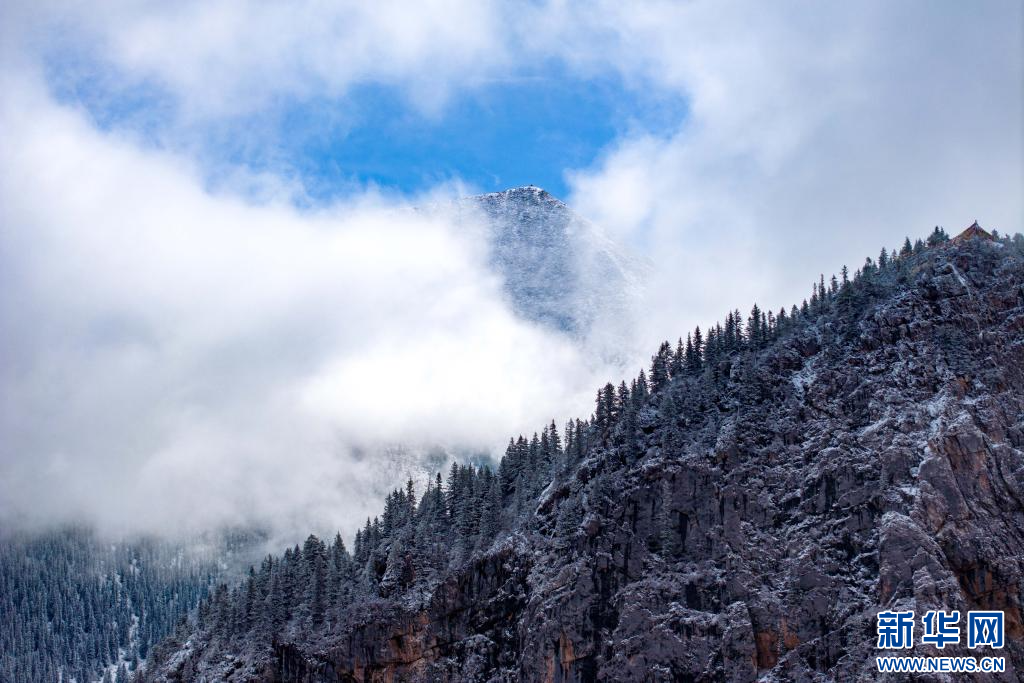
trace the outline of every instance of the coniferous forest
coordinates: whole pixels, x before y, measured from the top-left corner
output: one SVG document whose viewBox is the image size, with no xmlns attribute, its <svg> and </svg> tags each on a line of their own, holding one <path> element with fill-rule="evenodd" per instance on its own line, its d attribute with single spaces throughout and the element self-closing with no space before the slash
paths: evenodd
<svg viewBox="0 0 1024 683">
<path fill-rule="evenodd" d="M 68 527 L 43 533 L 22 532 L 0 536 L 0 681 L 98 681 L 124 683 L 150 655 L 151 650 L 203 600 L 218 578 L 226 578 L 224 562 L 239 550 L 245 552 L 255 540 L 251 534 L 239 532 L 226 533 L 217 545 L 200 549 L 201 538 L 185 544 L 153 538 L 113 543 L 84 527 Z"/>
<path fill-rule="evenodd" d="M 629 382 L 609 383 L 597 390 L 593 412 L 588 418 L 544 425 L 538 433 L 511 438 L 497 467 L 454 463 L 444 477 L 440 472 L 419 492 L 411 479 L 387 495 L 381 514 L 366 521 L 348 545 L 339 534 L 326 541 L 312 535 L 279 555 L 268 555 L 237 581 L 225 570 L 224 557 L 253 547 L 252 535 L 227 533 L 216 552 L 196 553 L 179 544 L 154 539 L 112 544 L 83 528 L 69 528 L 40 535 L 10 534 L 0 544 L 0 604 L 4 627 L 0 633 L 0 681 L 98 681 L 118 683 L 159 680 L 148 672 L 167 665 L 196 633 L 208 646 L 258 657 L 275 643 L 332 633 L 334 626 L 356 613 L 395 603 L 414 605 L 427 601 L 449 574 L 501 544 L 516 544 L 523 534 L 540 533 L 556 539 L 571 539 L 585 523 L 586 509 L 607 506 L 616 495 L 613 473 L 642 459 L 644 437 L 664 415 L 677 415 L 663 437 L 665 449 L 683 442 L 690 411 L 729 410 L 728 406 L 713 407 L 749 357 L 809 325 L 825 335 L 844 335 L 863 310 L 908 286 L 930 249 L 943 247 L 950 238 L 938 227 L 929 237 L 868 259 L 859 269 L 816 281 L 807 300 L 776 312 L 753 305 L 748 315 L 729 310 L 721 322 L 660 345 L 648 366 Z M 660 530 L 647 540 L 650 548 L 668 557 L 679 556 L 684 541 L 670 510 L 655 511 Z M 615 460 L 589 477 L 581 496 L 552 495 L 585 461 Z M 996 239 L 1008 251 L 1024 255 L 1024 238 Z M 667 389 L 682 382 L 691 392 L 680 406 L 678 392 Z"/>
<path fill-rule="evenodd" d="M 419 492 L 411 481 L 387 495 L 381 515 L 365 521 L 349 546 L 340 535 L 325 541 L 313 535 L 279 555 L 269 555 L 238 584 L 219 583 L 175 633 L 154 650 L 151 668 L 166 667 L 198 638 L 207 648 L 258 661 L 291 642 L 310 643 L 329 636 L 338 626 L 364 612 L 378 619 L 398 604 L 414 608 L 436 598 L 436 591 L 455 572 L 496 547 L 520 544 L 525 536 L 538 533 L 565 548 L 588 523 L 587 510 L 608 510 L 617 495 L 616 472 L 633 467 L 645 457 L 651 431 L 662 434 L 660 448 L 670 452 L 685 442 L 687 430 L 712 413 L 724 414 L 765 399 L 754 394 L 736 395 L 734 387 L 752 387 L 752 359 L 791 336 L 813 330 L 824 348 L 854 334 L 863 312 L 907 289 L 950 238 L 938 227 L 929 237 L 868 259 L 851 274 L 845 267 L 838 276 L 818 278 L 807 300 L 776 312 L 754 305 L 746 316 L 737 310 L 727 312 L 723 321 L 704 330 L 697 328 L 674 343 L 663 342 L 647 367 L 629 382 L 608 383 L 597 391 L 592 416 L 568 421 L 562 429 L 553 421 L 536 433 L 512 437 L 497 467 L 454 464 L 444 478 L 440 473 Z M 680 558 L 686 541 L 685 520 L 668 508 L 651 511 L 657 530 L 645 539 L 647 550 L 666 558 Z M 1024 254 L 1024 238 L 993 239 L 1008 253 Z M 567 495 L 573 478 L 586 478 L 579 495 Z M 288 677 L 286 664 L 278 664 L 282 680 L 306 680 Z M 151 680 L 142 670 L 136 680 Z"/>
<path fill-rule="evenodd" d="M 494 0 L 68 2 L 0 1 L 0 683 L 859 683 L 863 681 L 1024 682 L 1024 193 L 1024 2 L 797 2 Z"/>
</svg>

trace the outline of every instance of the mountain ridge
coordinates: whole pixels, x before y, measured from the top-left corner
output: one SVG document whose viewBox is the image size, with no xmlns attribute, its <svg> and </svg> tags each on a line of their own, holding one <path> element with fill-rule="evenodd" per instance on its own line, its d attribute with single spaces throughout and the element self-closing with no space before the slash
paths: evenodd
<svg viewBox="0 0 1024 683">
<path fill-rule="evenodd" d="M 1021 619 L 1024 521 L 1024 240 L 975 238 L 952 242 L 938 229 L 928 241 L 867 263 L 850 280 L 817 286 L 808 304 L 770 317 L 755 307 L 745 324 L 731 312 L 703 340 L 674 352 L 666 342 L 631 387 L 607 385 L 599 391 L 594 414 L 564 431 L 544 428 L 544 442 L 513 441 L 497 474 L 458 468 L 419 498 L 394 491 L 382 519 L 357 537 L 354 550 L 314 539 L 265 564 L 243 588 L 222 590 L 200 611 L 197 621 L 162 646 L 144 681 L 529 680 L 862 680 L 874 677 L 874 614 L 881 609 L 1003 609 L 1007 620 L 1006 681 L 1024 669 L 1024 626 Z M 281 605 L 273 582 L 296 582 L 291 601 Z M 929 646 L 917 645 L 912 654 L 935 654 Z M 970 654 L 949 646 L 943 654 Z"/>
<path fill-rule="evenodd" d="M 610 240 L 599 227 L 575 213 L 568 205 L 538 186 L 529 185 L 464 197 L 452 202 L 428 207 L 456 220 L 456 225 L 483 227 L 489 266 L 501 279 L 507 303 L 518 317 L 567 337 L 584 352 L 606 364 L 619 367 L 636 356 L 632 331 L 642 302 L 651 264 Z M 488 456 L 481 444 L 386 444 L 360 444 L 360 449 L 381 463 L 371 486 L 382 496 L 395 482 L 410 477 L 421 485 L 441 467 L 455 461 L 479 460 Z"/>
<path fill-rule="evenodd" d="M 566 204 L 541 188 L 530 185 L 464 198 L 454 203 L 458 220 L 473 220 L 482 216 L 487 230 L 490 264 L 503 278 L 505 291 L 515 311 L 525 319 L 543 324 L 594 346 L 598 353 L 610 357 L 621 356 L 622 348 L 630 343 L 630 332 L 641 305 L 651 264 L 614 242 L 596 225 L 578 215 Z"/>
</svg>

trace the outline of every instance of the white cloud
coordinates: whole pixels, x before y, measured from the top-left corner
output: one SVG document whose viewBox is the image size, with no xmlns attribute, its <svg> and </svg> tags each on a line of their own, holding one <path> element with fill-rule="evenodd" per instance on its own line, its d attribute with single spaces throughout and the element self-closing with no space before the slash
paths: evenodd
<svg viewBox="0 0 1024 683">
<path fill-rule="evenodd" d="M 677 131 L 660 140 L 639 132 L 616 141 L 596 166 L 573 174 L 573 203 L 584 214 L 624 237 L 644 244 L 659 262 L 660 296 L 649 316 L 658 335 L 676 334 L 682 318 L 692 324 L 716 319 L 731 306 L 792 304 L 806 294 L 819 271 L 836 272 L 845 261 L 853 269 L 884 246 L 899 246 L 905 235 L 922 236 L 936 223 L 957 231 L 977 218 L 986 226 L 1013 233 L 1024 225 L 1024 125 L 1024 41 L 1021 5 L 1009 2 L 967 6 L 943 3 L 796 4 L 698 3 L 657 5 L 657 11 L 635 12 L 626 5 L 607 24 L 616 35 L 607 62 L 655 87 L 680 90 L 689 97 L 690 114 Z"/>
<path fill-rule="evenodd" d="M 361 83 L 383 83 L 401 86 L 424 111 L 437 111 L 452 87 L 463 87 L 512 59 L 506 51 L 506 16 L 512 9 L 493 2 L 468 2 L 461 0 L 426 0 L 414 3 L 386 0 L 372 3 L 345 1 L 328 3 L 306 0 L 284 4 L 240 1 L 211 3 L 191 0 L 166 4 L 117 1 L 104 3 L 44 2 L 7 10 L 24 29 L 9 39 L 67 59 L 84 54 L 130 82 L 148 81 L 172 93 L 183 116 L 204 118 L 237 114 L 272 105 L 282 98 L 334 97 Z"/>
<path fill-rule="evenodd" d="M 423 111 L 441 116 L 448 96 L 552 62 L 579 76 L 619 74 L 630 88 L 685 95 L 690 111 L 662 138 L 638 129 L 613 142 L 592 168 L 570 170 L 575 208 L 620 238 L 645 248 L 658 265 L 644 338 L 647 345 L 754 301 L 774 307 L 802 298 L 812 279 L 941 224 L 953 231 L 975 219 L 1006 232 L 1022 229 L 1024 171 L 1021 4 L 1009 0 L 982 4 L 932 3 L 539 2 L 305 3 L 7 3 L 0 12 L 3 83 L 0 153 L 0 322 L 3 326 L 0 505 L 40 513 L 93 511 L 155 525 L 175 516 L 230 520 L 245 510 L 346 519 L 351 507 L 377 507 L 363 492 L 373 463 L 353 457 L 345 446 L 355 433 L 388 438 L 496 440 L 530 422 L 583 410 L 598 376 L 579 352 L 508 315 L 471 235 L 454 235 L 441 218 L 405 213 L 379 194 L 356 192 L 346 205 L 299 212 L 285 201 L 293 188 L 280 178 L 240 176 L 227 187 L 257 185 L 262 198 L 201 189 L 208 174 L 183 156 L 140 149 L 129 129 L 101 135 L 77 111 L 57 105 L 32 74 L 48 58 L 54 80 L 82 54 L 104 67 L 97 76 L 124 87 L 153 82 L 170 95 L 171 134 L 311 97 L 343 98 L 358 83 L 396 85 Z"/>
<path fill-rule="evenodd" d="M 345 204 L 302 213 L 284 202 L 254 205 L 203 190 L 196 169 L 173 155 L 141 150 L 114 135 L 97 132 L 76 112 L 53 104 L 35 82 L 6 73 L 0 123 L 5 131 L 0 178 L 0 315 L 5 351 L 0 369 L 0 502 L 0 514 L 42 519 L 90 517 L 107 526 L 190 528 L 210 523 L 284 520 L 298 525 L 331 522 L 351 529 L 367 506 L 376 508 L 375 463 L 357 458 L 354 449 L 389 440 L 497 448 L 514 430 L 535 429 L 551 418 L 585 410 L 601 372 L 569 341 L 520 321 L 508 310 L 475 231 L 465 224 L 454 230 L 442 213 L 415 212 L 368 195 Z"/>
</svg>

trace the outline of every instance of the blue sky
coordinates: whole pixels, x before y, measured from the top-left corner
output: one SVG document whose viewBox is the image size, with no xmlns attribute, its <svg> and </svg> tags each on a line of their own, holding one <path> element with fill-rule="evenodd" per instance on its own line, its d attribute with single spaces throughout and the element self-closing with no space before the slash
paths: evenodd
<svg viewBox="0 0 1024 683">
<path fill-rule="evenodd" d="M 681 101 L 665 98 L 657 102 L 625 89 L 615 78 L 585 81 L 559 75 L 501 81 L 461 94 L 435 115 L 421 113 L 394 89 L 369 86 L 358 87 L 343 106 L 336 102 L 320 102 L 293 107 L 283 119 L 280 152 L 284 161 L 300 175 L 311 192 L 322 194 L 353 180 L 414 193 L 457 178 L 484 192 L 529 184 L 538 185 L 561 197 L 567 194 L 564 170 L 589 167 L 603 148 L 630 128 L 661 132 L 678 123 L 684 109 Z M 346 106 L 351 120 L 336 127 L 324 126 L 335 107 Z"/>
<path fill-rule="evenodd" d="M 503 448 L 508 435 L 592 410 L 593 387 L 634 374 L 660 342 L 755 303 L 775 311 L 807 297 L 812 283 L 942 225 L 952 233 L 974 221 L 1006 233 L 1024 228 L 1024 120 L 1022 6 L 1019 0 L 966 4 L 922 0 L 821 3 L 612 1 L 340 0 L 61 3 L 12 0 L 0 3 L 0 324 L 5 333 L 0 369 L 0 441 L 0 507 L 23 514 L 180 528 L 183 519 L 236 523 L 261 499 L 272 517 L 345 523 L 376 507 L 370 461 L 345 447 L 367 438 Z M 620 246 L 632 247 L 651 262 L 633 346 L 645 350 L 623 371 L 595 366 L 597 355 L 514 316 L 469 229 L 409 208 L 456 192 L 490 191 L 531 182 L 554 192 Z"/>
<path fill-rule="evenodd" d="M 258 110 L 190 126 L 183 134 L 174 96 L 150 80 L 118 79 L 113 71 L 83 54 L 65 55 L 48 62 L 49 83 L 55 97 L 62 102 L 83 107 L 99 129 L 129 132 L 145 145 L 179 147 L 186 144 L 215 174 L 226 165 L 287 177 L 300 183 L 307 199 L 317 202 L 341 198 L 370 186 L 401 195 L 414 195 L 450 181 L 465 183 L 471 191 L 490 192 L 528 184 L 537 185 L 560 197 L 568 196 L 567 172 L 591 167 L 614 141 L 635 134 L 666 136 L 677 130 L 686 118 L 686 99 L 679 93 L 627 84 L 616 73 L 579 76 L 556 65 L 486 82 L 454 93 L 439 106 L 425 111 L 402 88 L 380 83 L 355 84 L 340 98 L 292 98 Z"/>
</svg>

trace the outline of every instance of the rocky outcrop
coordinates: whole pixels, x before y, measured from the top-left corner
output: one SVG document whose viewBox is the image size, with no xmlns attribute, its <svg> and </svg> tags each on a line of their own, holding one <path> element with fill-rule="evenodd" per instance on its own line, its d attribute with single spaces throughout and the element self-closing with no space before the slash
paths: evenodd
<svg viewBox="0 0 1024 683">
<path fill-rule="evenodd" d="M 507 548 L 478 559 L 463 571 L 453 574 L 435 588 L 425 608 L 416 611 L 398 610 L 390 613 L 379 606 L 371 606 L 351 621 L 343 638 L 333 642 L 303 666 L 301 657 L 293 658 L 292 675 L 282 674 L 283 681 L 392 681 L 412 678 L 422 680 L 462 680 L 516 665 L 517 634 L 505 616 L 521 612 L 528 587 L 526 583 L 531 568 L 528 561 Z M 296 651 L 293 645 L 282 645 L 277 648 L 282 655 Z"/>
<path fill-rule="evenodd" d="M 511 307 L 520 316 L 571 336 L 584 343 L 588 350 L 610 359 L 620 358 L 632 349 L 623 348 L 636 338 L 632 333 L 641 309 L 650 264 L 607 237 L 600 228 L 576 214 L 570 207 L 539 187 L 527 186 L 468 198 L 456 203 L 456 214 L 469 223 L 481 220 L 485 228 L 491 266 L 501 278 Z"/>
<path fill-rule="evenodd" d="M 381 600 L 358 607 L 332 629 L 275 643 L 272 655 L 248 660 L 246 673 L 230 680 L 304 681 L 855 681 L 886 677 L 875 671 L 875 614 L 882 609 L 1004 610 L 1007 646 L 998 653 L 1006 657 L 1007 671 L 993 680 L 1019 681 L 1024 672 L 1024 262 L 1018 252 L 994 240 L 969 240 L 933 248 L 912 259 L 888 285 L 858 301 L 840 296 L 814 322 L 760 351 L 745 352 L 698 375 L 677 378 L 639 414 L 640 457 L 627 457 L 618 433 L 550 485 L 521 529 L 446 577 L 424 601 Z M 946 647 L 942 654 L 977 655 L 963 645 Z M 915 654 L 935 654 L 933 647 L 917 644 Z M 226 654 L 205 652 L 208 662 Z"/>
</svg>

